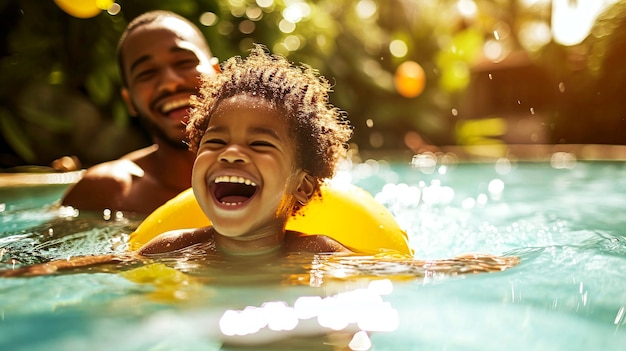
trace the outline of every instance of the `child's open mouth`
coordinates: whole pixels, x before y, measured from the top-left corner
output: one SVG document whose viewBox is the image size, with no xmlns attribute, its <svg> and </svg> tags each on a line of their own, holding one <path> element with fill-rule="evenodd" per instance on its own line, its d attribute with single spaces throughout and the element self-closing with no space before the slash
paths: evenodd
<svg viewBox="0 0 626 351">
<path fill-rule="evenodd" d="M 256 184 L 250 180 L 239 176 L 221 176 L 216 178 L 211 187 L 211 190 L 214 196 L 222 205 L 233 206 L 241 205 L 253 196 L 257 189 Z"/>
</svg>

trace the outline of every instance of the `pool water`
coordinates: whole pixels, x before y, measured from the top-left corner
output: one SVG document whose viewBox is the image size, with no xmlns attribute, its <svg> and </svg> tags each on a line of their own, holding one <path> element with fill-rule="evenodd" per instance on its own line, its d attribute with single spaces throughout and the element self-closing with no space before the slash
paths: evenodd
<svg viewBox="0 0 626 351">
<path fill-rule="evenodd" d="M 380 161 L 345 165 L 336 180 L 353 182 L 371 192 L 390 209 L 408 233 L 416 259 L 440 260 L 471 252 L 519 257 L 521 264 L 501 272 L 470 274 L 425 274 L 419 267 L 360 258 L 292 254 L 285 258 L 252 260 L 185 255 L 128 266 L 106 265 L 67 274 L 25 278 L 0 278 L 0 350 L 238 350 L 250 344 L 257 350 L 622 350 L 626 342 L 626 228 L 626 163 L 609 161 L 515 162 L 503 159 L 494 163 L 466 164 L 419 157 L 392 164 Z M 120 214 L 88 214 L 57 206 L 53 196 L 42 196 L 35 205 L 29 191 L 24 196 L 0 197 L 0 248 L 2 269 L 78 255 L 124 252 L 127 236 L 141 220 Z"/>
</svg>

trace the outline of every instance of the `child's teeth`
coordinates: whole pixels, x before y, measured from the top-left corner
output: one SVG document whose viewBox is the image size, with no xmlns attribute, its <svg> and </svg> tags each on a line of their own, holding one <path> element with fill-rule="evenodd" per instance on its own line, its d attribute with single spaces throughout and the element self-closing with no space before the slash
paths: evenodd
<svg viewBox="0 0 626 351">
<path fill-rule="evenodd" d="M 242 204 L 242 202 L 232 203 L 224 202 L 220 202 L 224 205 L 230 206 L 234 206 Z"/>
<path fill-rule="evenodd" d="M 242 177 L 234 176 L 220 176 L 215 179 L 215 183 L 227 182 L 244 184 L 252 186 L 256 186 L 256 184 L 250 180 Z"/>
</svg>

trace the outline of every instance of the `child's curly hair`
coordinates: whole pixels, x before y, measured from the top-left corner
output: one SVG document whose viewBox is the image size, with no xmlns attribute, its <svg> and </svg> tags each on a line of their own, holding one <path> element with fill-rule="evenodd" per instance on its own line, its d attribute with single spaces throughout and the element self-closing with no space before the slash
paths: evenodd
<svg viewBox="0 0 626 351">
<path fill-rule="evenodd" d="M 191 151 L 197 151 L 201 139 L 209 123 L 210 119 L 220 102 L 230 97 L 241 94 L 259 96 L 267 100 L 279 111 L 285 114 L 291 136 L 295 136 L 297 166 L 306 171 L 316 179 L 317 190 L 322 180 L 333 176 L 336 164 L 345 151 L 352 132 L 352 128 L 346 114 L 329 103 L 329 94 L 331 87 L 327 80 L 307 65 L 294 66 L 283 57 L 266 53 L 264 47 L 256 44 L 246 59 L 234 57 L 222 63 L 222 74 L 203 77 L 199 96 L 191 100 L 193 105 L 187 129 Z"/>
</svg>

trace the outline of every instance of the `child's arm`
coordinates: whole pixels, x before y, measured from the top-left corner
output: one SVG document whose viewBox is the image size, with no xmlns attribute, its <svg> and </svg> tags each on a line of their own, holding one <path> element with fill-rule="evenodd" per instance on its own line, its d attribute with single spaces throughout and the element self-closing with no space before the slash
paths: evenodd
<svg viewBox="0 0 626 351">
<path fill-rule="evenodd" d="M 133 262 L 137 260 L 136 256 L 132 252 L 127 254 L 117 255 L 112 254 L 96 256 L 80 256 L 74 257 L 64 260 L 58 260 L 40 264 L 36 264 L 17 268 L 0 271 L 0 277 L 23 277 L 49 275 L 62 271 L 80 268 L 88 268 L 97 265 L 111 264 L 128 263 Z"/>
<path fill-rule="evenodd" d="M 94 266 L 100 266 L 108 264 L 133 263 L 141 263 L 142 259 L 146 259 L 151 255 L 174 252 L 197 243 L 208 240 L 206 235 L 210 235 L 209 227 L 196 229 L 178 230 L 166 232 L 156 237 L 147 243 L 135 252 L 128 252 L 121 254 L 114 254 L 94 256 L 78 256 L 50 262 L 19 267 L 14 269 L 0 270 L 0 277 L 27 277 L 49 275 L 64 271 L 84 269 L 88 269 Z"/>
</svg>

